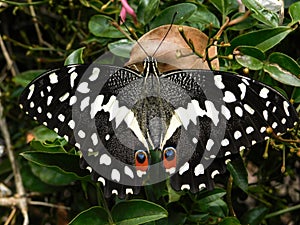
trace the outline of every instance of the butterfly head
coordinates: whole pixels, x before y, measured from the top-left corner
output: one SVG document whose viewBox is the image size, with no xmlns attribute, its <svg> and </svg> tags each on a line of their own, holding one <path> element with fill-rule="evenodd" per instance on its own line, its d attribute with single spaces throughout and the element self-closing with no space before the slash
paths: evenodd
<svg viewBox="0 0 300 225">
<path fill-rule="evenodd" d="M 154 74 L 156 76 L 160 75 L 159 74 L 159 72 L 157 66 L 157 60 L 152 56 L 147 56 L 144 60 L 143 64 L 144 66 L 144 76 L 146 77 L 150 74 Z"/>
</svg>

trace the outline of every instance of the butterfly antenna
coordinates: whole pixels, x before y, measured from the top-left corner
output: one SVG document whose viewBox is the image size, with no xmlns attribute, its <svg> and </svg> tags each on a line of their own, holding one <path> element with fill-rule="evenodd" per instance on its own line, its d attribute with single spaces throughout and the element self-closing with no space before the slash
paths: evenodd
<svg viewBox="0 0 300 225">
<path fill-rule="evenodd" d="M 139 42 L 140 41 L 136 40 L 137 43 L 142 50 L 145 54 L 148 58 L 149 56 L 146 51 L 143 47 Z M 125 20 L 124 22 L 122 18 L 120 18 L 120 20 L 130 34 L 131 32 L 129 28 L 128 28 L 125 22 Z"/>
<path fill-rule="evenodd" d="M 175 12 L 172 19 L 171 23 L 165 35 L 156 49 L 152 56 L 154 56 L 162 44 L 166 38 L 172 27 L 174 23 L 176 17 L 178 13 L 179 12 Z"/>
</svg>

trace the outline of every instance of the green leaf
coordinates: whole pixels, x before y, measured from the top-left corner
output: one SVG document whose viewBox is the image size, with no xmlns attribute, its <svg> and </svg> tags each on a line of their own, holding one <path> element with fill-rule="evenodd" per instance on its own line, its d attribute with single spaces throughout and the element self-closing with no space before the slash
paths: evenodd
<svg viewBox="0 0 300 225">
<path fill-rule="evenodd" d="M 26 189 L 32 192 L 51 193 L 58 190 L 56 186 L 52 186 L 41 181 L 41 179 L 40 179 L 32 173 L 31 166 L 30 168 L 29 164 L 23 164 L 22 167 L 20 171 L 21 173 L 23 182 Z"/>
<path fill-rule="evenodd" d="M 236 47 L 239 46 L 253 46 L 259 49 L 263 52 L 264 52 L 272 48 L 283 40 L 289 33 L 293 31 L 294 30 L 288 27 L 276 27 L 278 28 L 273 28 L 263 29 L 256 31 L 250 32 L 243 35 L 241 35 L 235 38 L 230 42 L 231 46 L 226 50 L 226 55 L 231 54 Z"/>
<path fill-rule="evenodd" d="M 258 21 L 256 20 L 252 17 L 247 17 L 246 19 L 234 25 L 227 28 L 228 29 L 230 30 L 241 31 L 249 29 L 257 25 Z M 243 13 L 239 12 L 235 14 L 234 14 L 231 19 L 232 20 L 233 20 L 244 15 L 244 11 Z"/>
<path fill-rule="evenodd" d="M 197 8 L 194 4 L 188 3 L 181 3 L 169 7 L 163 10 L 154 20 L 151 24 L 151 29 L 166 24 L 170 24 L 172 21 L 173 16 L 174 18 L 175 13 L 177 13 L 174 22 L 174 24 L 181 24 L 187 20 L 197 9 Z"/>
<path fill-rule="evenodd" d="M 242 216 L 241 221 L 242 224 L 260 225 L 262 221 L 267 214 L 268 212 L 268 208 L 264 206 L 258 206 L 248 211 Z"/>
<path fill-rule="evenodd" d="M 158 9 L 160 1 L 158 0 L 140 0 L 139 3 L 137 10 L 137 19 L 140 23 L 144 24 L 148 24 L 156 15 L 156 13 Z"/>
<path fill-rule="evenodd" d="M 291 23 L 292 25 L 296 23 L 299 23 L 300 21 L 300 2 L 298 2 L 300 1 L 296 2 L 289 7 L 289 13 L 292 19 L 292 23 Z"/>
<path fill-rule="evenodd" d="M 277 64 L 273 64 L 269 63 L 271 64 L 265 64 L 263 68 L 265 72 L 269 73 L 270 76 L 274 79 L 284 84 L 291 85 L 291 86 L 300 87 L 300 79 L 291 73 L 289 71 L 285 70 Z"/>
<path fill-rule="evenodd" d="M 210 0 L 210 1 L 218 10 L 223 16 L 225 16 L 238 9 L 238 2 L 235 0 Z"/>
<path fill-rule="evenodd" d="M 53 141 L 60 137 L 59 136 L 57 133 L 42 125 L 35 127 L 31 132 L 34 137 L 34 139 L 42 142 L 49 141 Z"/>
<path fill-rule="evenodd" d="M 135 43 L 127 39 L 122 39 L 108 44 L 108 47 L 110 51 L 111 52 L 115 55 L 120 56 L 126 58 L 130 58 L 130 53 L 134 44 Z"/>
<path fill-rule="evenodd" d="M 13 76 L 13 81 L 17 84 L 22 86 L 25 87 L 34 79 L 46 71 L 44 70 L 30 70 L 23 72 L 14 77 Z"/>
<path fill-rule="evenodd" d="M 84 62 L 82 55 L 83 55 L 83 50 L 84 52 L 85 47 L 81 47 L 83 48 L 80 48 L 72 52 L 66 59 L 64 63 L 64 65 L 79 64 L 83 64 Z"/>
<path fill-rule="evenodd" d="M 159 220 L 159 219 L 167 217 L 168 213 L 165 209 L 158 205 L 144 200 L 130 200 L 128 201 L 122 201 L 115 205 L 112 209 L 112 215 L 113 219 L 116 224 L 117 225 L 136 225 L 148 222 Z"/>
<path fill-rule="evenodd" d="M 254 0 L 242 0 L 243 4 L 249 9 L 250 9 L 252 13 L 251 16 L 255 18 L 266 25 L 272 27 L 277 27 L 279 23 L 279 19 L 278 15 L 274 12 L 262 6 L 258 1 Z"/>
<path fill-rule="evenodd" d="M 214 28 L 218 28 L 220 27 L 220 23 L 217 17 L 211 12 L 203 5 L 199 5 L 197 11 L 194 12 L 191 17 L 189 17 L 187 21 L 190 23 L 194 24 L 197 26 L 199 26 L 199 24 L 203 25 L 204 28 L 211 24 Z"/>
<path fill-rule="evenodd" d="M 87 175 L 88 175 L 88 172 L 79 168 L 79 156 L 66 153 L 57 153 L 39 152 L 35 152 L 27 151 L 29 152 L 24 152 L 20 154 L 22 156 L 26 159 L 41 166 L 50 167 L 55 167 L 59 169 L 62 173 L 73 175 L 78 179 L 81 179 Z"/>
<path fill-rule="evenodd" d="M 98 37 L 113 38 L 122 38 L 125 36 L 119 30 L 112 25 L 113 20 L 110 17 L 102 15 L 95 15 L 90 18 L 88 25 L 89 31 L 94 35 Z"/>
<path fill-rule="evenodd" d="M 61 152 L 65 153 L 66 152 L 61 143 L 59 139 L 58 139 L 53 143 L 37 141 L 31 141 L 30 145 L 31 147 L 32 148 L 38 151 L 40 151 L 52 153 L 57 152 Z"/>
<path fill-rule="evenodd" d="M 227 164 L 227 168 L 233 178 L 233 182 L 246 193 L 248 192 L 248 174 L 246 170 L 245 166 L 242 159 L 240 157 L 239 159 L 231 161 Z"/>
<path fill-rule="evenodd" d="M 300 103 L 300 88 L 295 88 L 292 95 L 292 99 L 293 99 L 295 103 Z"/>
<path fill-rule="evenodd" d="M 55 167 L 47 167 L 41 166 L 35 163 L 30 162 L 29 164 L 31 168 L 32 173 L 37 177 L 43 182 L 50 185 L 57 186 L 62 186 L 67 185 L 77 180 L 77 177 L 72 174 L 67 174 L 65 173 L 61 170 Z"/>
<path fill-rule="evenodd" d="M 222 220 L 219 224 L 220 225 L 241 225 L 240 221 L 235 217 L 227 217 L 223 219 Z"/>
<path fill-rule="evenodd" d="M 265 57 L 264 53 L 257 48 L 248 46 L 239 46 L 234 50 L 235 58 L 238 63 L 244 67 L 246 67 L 252 70 L 258 70 L 262 69 L 263 65 L 263 62 L 262 62 L 265 58 Z"/>
<path fill-rule="evenodd" d="M 213 202 L 219 199 L 225 195 L 226 193 L 226 191 L 222 189 L 217 189 L 217 188 L 211 191 L 204 191 L 199 194 L 199 201 L 198 199 L 197 204 L 201 205 L 205 205 L 211 202 Z"/>
<path fill-rule="evenodd" d="M 98 206 L 94 206 L 78 214 L 69 224 L 70 225 L 109 225 L 108 216 L 107 212 L 102 207 Z"/>
<path fill-rule="evenodd" d="M 300 74 L 300 67 L 298 63 L 292 58 L 287 55 L 277 52 L 273 52 L 269 57 L 269 62 L 274 64 L 278 64 L 279 66 L 285 70 L 286 70 L 297 76 L 299 76 Z"/>
</svg>

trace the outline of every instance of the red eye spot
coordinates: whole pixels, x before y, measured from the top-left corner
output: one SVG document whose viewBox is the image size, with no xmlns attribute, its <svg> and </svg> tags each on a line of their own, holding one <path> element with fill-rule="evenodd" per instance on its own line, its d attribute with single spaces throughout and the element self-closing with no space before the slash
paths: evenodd
<svg viewBox="0 0 300 225">
<path fill-rule="evenodd" d="M 143 171 L 147 171 L 149 165 L 148 154 L 143 150 L 139 150 L 135 152 L 135 165 L 137 170 Z"/>
<path fill-rule="evenodd" d="M 164 149 L 163 154 L 163 163 L 166 170 L 168 170 L 172 168 L 176 168 L 177 157 L 176 156 L 176 150 L 172 147 L 168 147 Z"/>
</svg>

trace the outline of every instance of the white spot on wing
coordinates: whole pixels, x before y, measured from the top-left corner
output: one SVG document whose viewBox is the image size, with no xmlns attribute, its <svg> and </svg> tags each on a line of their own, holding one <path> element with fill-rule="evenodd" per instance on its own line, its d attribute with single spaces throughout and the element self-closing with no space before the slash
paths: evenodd
<svg viewBox="0 0 300 225">
<path fill-rule="evenodd" d="M 281 121 L 282 124 L 285 124 L 286 122 L 286 118 L 283 118 Z"/>
<path fill-rule="evenodd" d="M 269 90 L 267 88 L 263 87 L 260 92 L 259 95 L 259 96 L 263 98 L 267 98 L 268 96 Z"/>
<path fill-rule="evenodd" d="M 53 96 L 48 96 L 47 101 L 47 105 L 48 107 L 51 103 L 53 99 Z"/>
<path fill-rule="evenodd" d="M 111 177 L 112 181 L 114 181 L 119 182 L 120 180 L 120 173 L 117 169 L 113 169 L 111 173 Z"/>
<path fill-rule="evenodd" d="M 206 188 L 206 184 L 204 183 L 203 183 L 199 185 L 199 190 L 201 190 L 205 188 Z"/>
<path fill-rule="evenodd" d="M 210 139 L 207 141 L 206 148 L 209 152 L 214 144 L 214 141 L 211 139 Z"/>
<path fill-rule="evenodd" d="M 278 126 L 277 122 L 273 122 L 272 127 L 274 129 Z"/>
<path fill-rule="evenodd" d="M 50 82 L 52 84 L 58 83 L 58 78 L 57 74 L 53 72 L 53 74 L 52 72 L 49 76 Z"/>
<path fill-rule="evenodd" d="M 184 184 L 181 186 L 181 190 L 187 189 L 185 190 L 190 190 L 190 185 L 188 184 Z"/>
<path fill-rule="evenodd" d="M 92 73 L 92 74 L 89 78 L 90 81 L 94 81 L 97 80 L 98 77 L 100 72 L 100 68 L 96 67 L 94 67 Z"/>
<path fill-rule="evenodd" d="M 225 117 L 228 121 L 231 117 L 231 113 L 229 109 L 224 105 L 222 105 L 221 108 L 221 112 Z"/>
<path fill-rule="evenodd" d="M 229 140 L 226 138 L 222 140 L 221 143 L 222 146 L 225 147 L 229 145 Z"/>
<path fill-rule="evenodd" d="M 98 95 L 94 101 L 91 105 L 91 109 L 90 113 L 91 119 L 93 119 L 97 113 L 98 112 L 102 110 L 102 105 L 104 97 L 103 95 Z"/>
<path fill-rule="evenodd" d="M 254 109 L 247 104 L 244 104 L 244 108 L 249 114 L 253 115 L 255 113 Z"/>
<path fill-rule="evenodd" d="M 32 97 L 35 87 L 35 86 L 33 83 L 31 86 L 30 84 L 29 91 L 30 89 L 28 96 L 27 95 L 27 100 L 28 100 Z"/>
<path fill-rule="evenodd" d="M 81 93 L 84 93 L 85 94 L 89 92 L 90 90 L 88 86 L 88 83 L 87 82 L 83 82 L 79 84 L 77 88 L 77 91 Z"/>
<path fill-rule="evenodd" d="M 235 108 L 235 113 L 240 117 L 244 116 L 243 115 L 243 111 L 241 107 L 237 106 Z"/>
<path fill-rule="evenodd" d="M 288 111 L 289 103 L 286 101 L 284 101 L 283 104 L 284 110 L 287 116 L 290 116 L 289 109 Z"/>
<path fill-rule="evenodd" d="M 206 112 L 207 110 L 206 114 L 213 122 L 215 126 L 217 126 L 219 122 L 219 112 L 215 107 L 213 103 L 213 102 L 206 100 L 205 102 Z"/>
<path fill-rule="evenodd" d="M 110 139 L 110 135 L 108 134 L 105 136 L 105 140 L 108 141 Z"/>
<path fill-rule="evenodd" d="M 266 110 L 263 111 L 263 116 L 266 121 L 268 120 L 268 111 Z"/>
<path fill-rule="evenodd" d="M 239 85 L 238 83 L 238 88 L 239 86 L 241 93 L 241 97 L 240 95 L 241 99 L 242 100 L 243 100 L 245 96 L 246 92 L 246 85 L 244 83 L 240 83 Z"/>
<path fill-rule="evenodd" d="M 213 179 L 218 173 L 219 175 L 219 171 L 218 170 L 214 170 L 211 174 L 211 178 Z"/>
<path fill-rule="evenodd" d="M 66 92 L 66 93 L 58 99 L 62 102 L 66 100 L 69 96 L 69 92 Z"/>
<path fill-rule="evenodd" d="M 132 180 L 134 177 L 134 175 L 132 170 L 127 166 L 125 166 L 124 169 L 124 173 L 130 177 Z"/>
<path fill-rule="evenodd" d="M 49 111 L 46 115 L 47 115 L 48 119 L 52 119 L 52 115 Z"/>
<path fill-rule="evenodd" d="M 98 180 L 100 182 L 103 184 L 104 187 L 106 183 L 105 184 L 105 179 L 103 177 L 99 177 Z"/>
<path fill-rule="evenodd" d="M 78 136 L 81 138 L 85 138 L 86 135 L 84 131 L 80 130 L 78 132 Z"/>
<path fill-rule="evenodd" d="M 133 189 L 131 188 L 126 188 L 126 194 L 133 194 Z"/>
<path fill-rule="evenodd" d="M 106 154 L 102 154 L 99 160 L 100 165 L 105 164 L 103 165 L 107 165 L 107 166 L 111 164 L 111 158 Z"/>
<path fill-rule="evenodd" d="M 93 133 L 91 136 L 92 141 L 94 146 L 96 146 L 98 143 L 98 138 L 96 133 Z"/>
<path fill-rule="evenodd" d="M 42 113 L 42 108 L 40 107 L 37 108 L 38 113 Z"/>
<path fill-rule="evenodd" d="M 59 113 L 58 118 L 61 122 L 64 122 L 65 118 L 66 117 L 62 114 L 60 114 Z"/>
<path fill-rule="evenodd" d="M 250 126 L 246 128 L 246 133 L 249 134 L 253 132 L 254 130 L 254 128 Z"/>
<path fill-rule="evenodd" d="M 236 98 L 234 94 L 233 93 L 229 91 L 225 91 L 225 96 L 224 94 L 223 100 L 227 103 L 231 103 L 236 101 Z"/>
<path fill-rule="evenodd" d="M 216 86 L 220 89 L 224 89 L 225 87 L 224 83 L 222 81 L 222 76 L 221 75 L 217 75 L 215 76 L 214 77 L 214 81 Z"/>
<path fill-rule="evenodd" d="M 234 133 L 234 137 L 236 140 L 240 138 L 242 135 L 240 131 L 235 131 Z"/>
<path fill-rule="evenodd" d="M 30 102 L 30 108 L 34 108 L 35 105 L 34 102 Z"/>
<path fill-rule="evenodd" d="M 72 129 L 76 128 L 75 127 L 75 121 L 74 120 L 70 120 L 68 123 L 68 126 Z"/>
<path fill-rule="evenodd" d="M 195 176 L 199 176 L 200 174 L 204 174 L 204 168 L 203 164 L 199 163 L 201 164 L 199 164 L 195 167 L 194 172 Z"/>
<path fill-rule="evenodd" d="M 69 105 L 71 106 L 76 103 L 77 99 L 77 97 L 75 95 L 71 97 L 69 101 Z"/>
<path fill-rule="evenodd" d="M 182 166 L 181 166 L 179 170 L 179 174 L 181 175 L 185 172 L 188 171 L 189 167 L 189 163 L 187 162 Z"/>
<path fill-rule="evenodd" d="M 88 96 L 89 97 L 85 97 L 81 102 L 80 106 L 80 110 L 82 111 L 88 106 L 89 106 L 90 101 L 90 97 Z"/>
<path fill-rule="evenodd" d="M 71 88 L 73 88 L 75 83 L 75 79 L 77 78 L 78 74 L 76 72 L 72 72 L 70 76 L 70 84 Z"/>
</svg>

